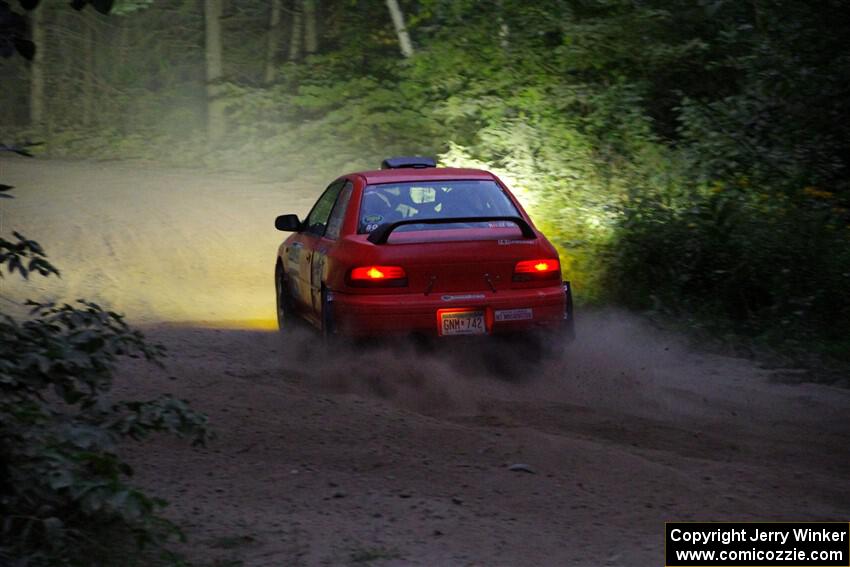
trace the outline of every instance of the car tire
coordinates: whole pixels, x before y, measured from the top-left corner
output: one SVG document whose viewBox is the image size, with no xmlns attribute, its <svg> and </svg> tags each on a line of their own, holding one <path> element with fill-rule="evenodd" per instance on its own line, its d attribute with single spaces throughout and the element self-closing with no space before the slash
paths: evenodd
<svg viewBox="0 0 850 567">
<path fill-rule="evenodd" d="M 278 329 L 281 334 L 289 334 L 298 326 L 298 319 L 293 306 L 293 301 L 286 287 L 282 266 L 278 263 L 275 273 L 276 308 Z"/>
</svg>

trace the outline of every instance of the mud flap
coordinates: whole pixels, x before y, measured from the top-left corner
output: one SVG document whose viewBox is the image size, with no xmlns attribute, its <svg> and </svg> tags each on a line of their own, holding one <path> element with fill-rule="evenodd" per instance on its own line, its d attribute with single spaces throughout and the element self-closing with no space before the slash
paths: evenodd
<svg viewBox="0 0 850 567">
<path fill-rule="evenodd" d="M 563 286 L 565 297 L 565 310 L 562 331 L 564 337 L 569 343 L 575 339 L 574 310 L 573 299 L 571 285 L 570 281 L 563 281 Z"/>
<path fill-rule="evenodd" d="M 321 313 L 322 333 L 322 338 L 326 344 L 333 341 L 336 331 L 334 323 L 333 309 L 334 295 L 332 291 L 323 286 L 321 292 L 321 301 L 322 309 Z"/>
</svg>

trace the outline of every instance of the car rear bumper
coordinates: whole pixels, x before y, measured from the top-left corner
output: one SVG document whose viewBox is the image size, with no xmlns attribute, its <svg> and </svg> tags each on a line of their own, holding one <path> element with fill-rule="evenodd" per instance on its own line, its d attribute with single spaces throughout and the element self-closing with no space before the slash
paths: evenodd
<svg viewBox="0 0 850 567">
<path fill-rule="evenodd" d="M 571 317 L 569 284 L 531 289 L 492 291 L 421 294 L 350 294 L 333 292 L 330 301 L 335 333 L 350 336 L 372 336 L 418 334 L 428 336 L 440 336 L 440 321 L 438 312 L 446 310 L 472 310 L 485 312 L 487 334 L 498 335 L 561 328 L 567 317 Z"/>
</svg>

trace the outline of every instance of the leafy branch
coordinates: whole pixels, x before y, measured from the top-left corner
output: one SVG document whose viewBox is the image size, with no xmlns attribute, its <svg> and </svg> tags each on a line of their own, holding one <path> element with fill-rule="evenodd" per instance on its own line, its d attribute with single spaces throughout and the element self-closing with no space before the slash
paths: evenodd
<svg viewBox="0 0 850 567">
<path fill-rule="evenodd" d="M 112 401 L 110 397 L 118 362 L 123 358 L 139 358 L 161 366 L 166 351 L 162 345 L 149 343 L 141 332 L 130 327 L 121 315 L 90 301 L 79 299 L 75 305 L 27 301 L 31 316 L 22 322 L 0 313 L 0 519 L 0 562 L 33 565 L 89 565 L 93 553 L 107 563 L 123 564 L 126 556 L 118 542 L 157 552 L 162 559 L 174 563 L 180 560 L 164 547 L 171 538 L 184 539 L 179 527 L 157 514 L 167 503 L 127 484 L 134 470 L 116 454 L 123 439 L 141 440 L 154 433 L 168 433 L 190 438 L 194 445 L 208 441 L 207 417 L 191 410 L 187 402 L 168 395 L 145 401 Z M 46 277 L 60 273 L 47 259 L 41 245 L 15 232 L 16 241 L 0 240 L 0 269 L 27 279 L 31 272 Z"/>
</svg>

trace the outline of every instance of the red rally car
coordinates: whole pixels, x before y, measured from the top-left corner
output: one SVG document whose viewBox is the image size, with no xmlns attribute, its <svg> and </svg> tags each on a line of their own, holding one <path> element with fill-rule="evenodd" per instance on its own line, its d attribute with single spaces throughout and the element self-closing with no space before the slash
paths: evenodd
<svg viewBox="0 0 850 567">
<path fill-rule="evenodd" d="M 303 319 L 319 329 L 326 338 L 338 334 L 353 337 L 397 335 L 451 336 L 526 333 L 539 330 L 559 333 L 570 339 L 573 333 L 572 297 L 569 283 L 562 281 L 558 252 L 533 224 L 526 212 L 501 180 L 487 170 L 438 168 L 432 158 L 387 158 L 380 170 L 346 174 L 329 185 L 303 222 L 294 214 L 278 216 L 275 223 L 277 230 L 293 232 L 278 248 L 275 273 L 278 324 L 283 333 Z"/>
</svg>

